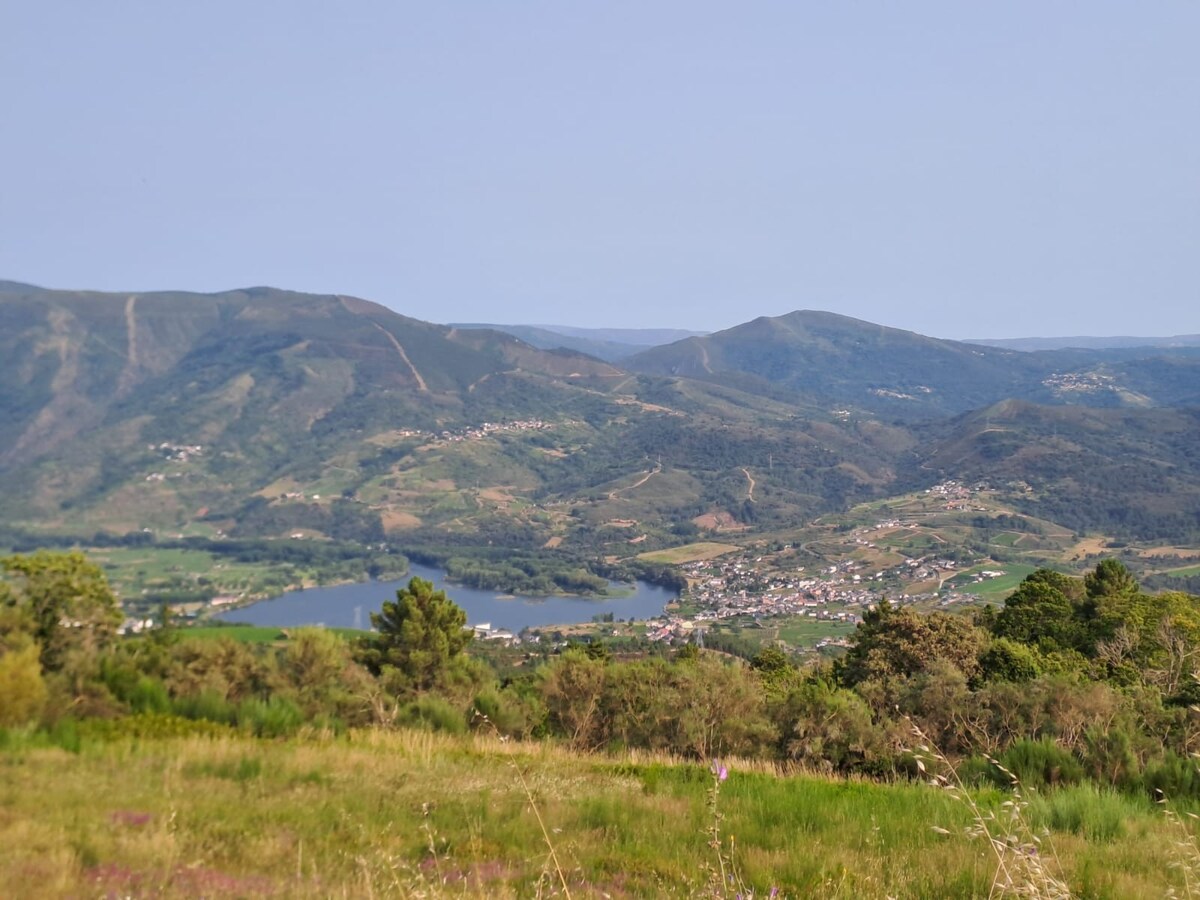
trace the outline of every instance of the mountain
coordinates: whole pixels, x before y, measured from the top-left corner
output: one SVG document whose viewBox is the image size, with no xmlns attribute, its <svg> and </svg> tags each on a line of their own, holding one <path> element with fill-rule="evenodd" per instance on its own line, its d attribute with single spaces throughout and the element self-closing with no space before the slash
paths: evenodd
<svg viewBox="0 0 1200 900">
<path fill-rule="evenodd" d="M 1067 349 L 1088 349 L 1095 350 L 1112 349 L 1200 347 L 1200 335 L 1191 334 L 1166 337 L 1136 337 L 1128 336 L 1094 337 L 1083 336 L 1069 337 L 1036 337 L 1005 339 L 969 339 L 965 343 L 1024 351 Z"/>
<path fill-rule="evenodd" d="M 231 496 L 251 494 L 284 477 L 307 482 L 340 454 L 387 456 L 390 436 L 408 431 L 435 434 L 497 419 L 534 418 L 549 409 L 559 413 L 574 400 L 584 414 L 604 390 L 628 376 L 606 363 L 574 353 L 541 351 L 498 331 L 461 331 L 404 317 L 369 301 L 340 296 L 318 296 L 261 288 L 208 295 L 180 293 L 110 294 L 40 290 L 17 285 L 0 291 L 0 481 L 6 490 L 5 512 L 23 509 L 30 518 L 66 525 L 68 509 L 79 524 L 123 528 L 186 523 L 201 509 L 232 509 Z"/>
<path fill-rule="evenodd" d="M 1160 406 L 1190 402 L 1195 397 L 1200 356 L 1195 348 L 1156 348 L 1025 352 L 938 339 L 826 312 L 800 311 L 777 317 L 763 317 L 725 331 L 646 350 L 622 363 L 635 371 L 735 383 L 749 391 L 776 391 L 781 388 L 811 400 L 907 421 L 959 414 L 1010 398 L 1053 404 L 1067 403 L 1100 406 Z"/>
<path fill-rule="evenodd" d="M 826 312 L 799 311 L 777 317 L 762 317 L 727 330 L 647 350 L 627 360 L 628 367 L 641 372 L 678 375 L 709 380 L 737 377 L 781 387 L 837 405 L 905 418 L 962 412 L 1020 391 L 1041 368 L 1025 354 L 935 339 Z"/>
<path fill-rule="evenodd" d="M 459 329 L 487 329 L 508 333 L 536 347 L 544 349 L 570 349 L 611 362 L 618 362 L 647 348 L 701 334 L 678 329 L 599 329 L 544 325 L 454 324 Z"/>
<path fill-rule="evenodd" d="M 423 323 L 362 299 L 257 288 L 213 294 L 59 292 L 0 282 L 0 524 L 19 532 L 84 538 L 98 531 L 127 535 L 331 538 L 373 544 L 493 547 L 495 552 L 551 548 L 580 560 L 617 559 L 675 542 L 697 530 L 789 529 L 822 513 L 951 479 L 1002 479 L 1018 502 L 1078 529 L 1104 528 L 1108 533 L 1194 535 L 1200 473 L 1195 406 L 1200 406 L 1200 354 L 1190 351 L 1077 350 L 1027 353 L 942 341 L 826 313 L 797 313 L 642 351 L 624 368 L 572 351 L 539 349 L 507 333 Z"/>
<path fill-rule="evenodd" d="M 1146 540 L 1194 540 L 1200 536 L 1200 408 L 1158 409 L 1055 407 L 1009 400 L 939 423 L 918 428 L 918 469 L 938 478 L 947 477 L 1008 487 L 1017 509 L 1081 532 L 1090 531 Z"/>
</svg>

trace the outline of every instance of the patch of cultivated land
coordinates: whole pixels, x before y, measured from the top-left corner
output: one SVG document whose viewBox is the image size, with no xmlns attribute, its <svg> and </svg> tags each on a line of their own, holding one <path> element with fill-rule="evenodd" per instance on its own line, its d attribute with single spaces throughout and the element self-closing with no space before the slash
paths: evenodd
<svg viewBox="0 0 1200 900">
<path fill-rule="evenodd" d="M 692 562 L 709 560 L 740 549 L 737 545 L 725 544 L 714 542 L 698 542 L 670 549 L 639 554 L 639 558 L 650 562 L 664 564 L 680 564 Z"/>
<path fill-rule="evenodd" d="M 985 599 L 999 601 L 1014 591 L 1023 579 L 1034 571 L 1035 567 L 1030 565 L 1007 563 L 989 563 L 963 571 L 948 581 L 946 585 L 979 595 Z M 974 583 L 970 577 L 984 571 L 1003 571 L 1003 575 Z"/>
<path fill-rule="evenodd" d="M 401 731 L 271 742 L 238 736 L 84 739 L 76 752 L 32 746 L 11 734 L 0 752 L 0 895 L 11 898 L 125 897 L 511 897 L 564 895 L 563 882 L 575 897 L 752 896 L 877 898 L 982 897 L 993 887 L 997 859 L 984 843 L 965 835 L 973 816 L 964 802 L 935 787 L 779 775 L 771 766 L 724 760 L 730 774 L 717 795 L 715 820 L 708 793 L 715 783 L 706 762 L 682 762 L 639 755 L 583 756 L 546 745 Z M 1147 800 L 1071 787 L 1033 799 L 1026 815 L 1032 829 L 1048 829 L 1040 845 L 1041 864 L 1062 874 L 1076 895 L 1109 898 L 1160 897 L 1185 885 L 1179 867 L 1176 828 Z M 973 795 L 984 812 L 1007 818 L 1005 794 L 992 790 Z"/>
</svg>

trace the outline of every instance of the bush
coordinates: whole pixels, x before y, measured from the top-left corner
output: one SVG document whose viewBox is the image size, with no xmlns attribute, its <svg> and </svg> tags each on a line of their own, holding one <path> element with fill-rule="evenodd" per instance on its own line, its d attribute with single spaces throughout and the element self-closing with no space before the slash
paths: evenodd
<svg viewBox="0 0 1200 900">
<path fill-rule="evenodd" d="M 78 733 L 87 739 L 116 740 L 131 738 L 150 740 L 200 736 L 207 737 L 217 737 L 230 734 L 228 727 L 210 721 L 190 719 L 175 715 L 151 712 L 142 714 L 112 719 L 94 719 L 79 723 Z"/>
<path fill-rule="evenodd" d="M 1017 741 L 999 758 L 1003 765 L 1017 777 L 1023 787 L 1030 788 L 1077 784 L 1084 779 L 1083 765 L 1068 751 L 1056 744 L 1052 739 L 1044 738 L 1038 741 L 1023 739 Z"/>
<path fill-rule="evenodd" d="M 142 675 L 137 681 L 127 695 L 123 698 L 134 712 L 166 714 L 171 711 L 172 705 L 171 699 L 165 685 L 158 679 Z"/>
<path fill-rule="evenodd" d="M 500 734 L 515 737 L 522 737 L 528 734 L 532 728 L 530 720 L 530 709 L 510 692 L 502 693 L 492 689 L 487 689 L 476 696 L 473 703 L 473 710 L 493 725 Z M 473 727 L 487 726 L 474 716 L 472 722 Z"/>
<path fill-rule="evenodd" d="M 977 755 L 973 755 L 963 760 L 957 767 L 957 772 L 960 779 L 964 784 L 973 787 L 992 786 L 1009 787 L 1010 781 L 998 768 L 994 763 L 985 757 Z"/>
<path fill-rule="evenodd" d="M 282 737 L 295 733 L 304 722 L 304 716 L 298 707 L 286 698 L 272 696 L 267 699 L 251 698 L 243 701 L 237 708 L 237 726 L 259 737 Z"/>
<path fill-rule="evenodd" d="M 18 726 L 36 720 L 45 706 L 47 690 L 42 674 L 38 647 L 31 643 L 24 648 L 0 653 L 0 727 Z"/>
<path fill-rule="evenodd" d="M 981 676 L 983 680 L 992 680 L 1016 682 L 1024 682 L 1034 679 L 1041 673 L 1036 655 L 1029 647 L 1004 638 L 996 638 L 980 656 Z"/>
<path fill-rule="evenodd" d="M 434 731 L 441 731 L 457 734 L 464 733 L 467 729 L 464 713 L 440 697 L 423 696 L 403 706 L 397 718 L 397 724 L 424 728 Z"/>
<path fill-rule="evenodd" d="M 237 719 L 237 710 L 223 695 L 211 690 L 205 690 L 198 694 L 176 698 L 173 704 L 175 714 L 191 719 L 200 719 L 228 725 L 234 724 Z"/>
<path fill-rule="evenodd" d="M 1145 787 L 1155 799 L 1177 800 L 1188 799 L 1200 799 L 1200 775 L 1195 760 L 1179 756 L 1169 749 L 1162 759 L 1147 765 L 1143 777 Z"/>
</svg>

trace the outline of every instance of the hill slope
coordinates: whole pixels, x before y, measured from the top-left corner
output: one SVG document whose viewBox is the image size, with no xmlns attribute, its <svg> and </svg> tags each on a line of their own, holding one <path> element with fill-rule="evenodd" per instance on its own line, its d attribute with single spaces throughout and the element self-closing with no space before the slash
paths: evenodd
<svg viewBox="0 0 1200 900">
<path fill-rule="evenodd" d="M 7 527 L 75 536 L 148 530 L 167 536 L 328 537 L 374 544 L 385 539 L 527 549 L 560 548 L 587 559 L 621 558 L 669 544 L 699 527 L 733 531 L 790 527 L 858 501 L 929 486 L 944 478 L 988 479 L 1035 485 L 1039 513 L 1072 526 L 1187 538 L 1197 532 L 1194 510 L 1200 507 L 1200 457 L 1194 452 L 1200 357 L 1188 352 L 1149 356 L 1131 350 L 1019 353 L 941 341 L 825 313 L 797 313 L 646 351 L 633 360 L 641 375 L 575 352 L 542 350 L 500 332 L 432 325 L 360 299 L 259 288 L 208 295 L 180 293 L 115 294 L 57 291 L 0 282 L 0 512 Z"/>
<path fill-rule="evenodd" d="M 628 359 L 624 364 L 637 371 L 735 382 L 748 390 L 785 389 L 812 399 L 899 419 L 916 420 L 961 413 L 1009 398 L 1101 406 L 1146 406 L 1183 404 L 1195 397 L 1200 358 L 1193 347 L 1026 352 L 937 339 L 825 312 L 801 311 L 774 318 L 762 317 L 729 330 L 653 348 Z"/>
</svg>

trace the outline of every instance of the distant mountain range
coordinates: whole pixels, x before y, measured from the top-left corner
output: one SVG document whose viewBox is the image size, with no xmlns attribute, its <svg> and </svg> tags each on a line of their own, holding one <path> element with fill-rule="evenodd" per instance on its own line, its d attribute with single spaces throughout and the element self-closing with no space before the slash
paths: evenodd
<svg viewBox="0 0 1200 900">
<path fill-rule="evenodd" d="M 788 388 L 800 395 L 906 420 L 961 413 L 1012 397 L 1041 403 L 1152 407 L 1192 402 L 1200 395 L 1200 347 L 1049 351 L 1027 352 L 931 338 L 826 312 L 800 311 L 777 317 L 763 317 L 724 331 L 649 349 L 623 362 L 633 371 L 735 383 L 750 391 L 757 385 Z"/>
<path fill-rule="evenodd" d="M 585 353 L 610 362 L 617 362 L 650 347 L 673 342 L 705 333 L 674 329 L 577 328 L 567 326 L 535 325 L 456 324 L 453 327 L 465 329 L 486 329 L 508 333 L 538 348 L 547 349 L 563 348 Z"/>
<path fill-rule="evenodd" d="M 0 281 L 0 523 L 9 529 L 65 535 L 151 531 L 163 535 L 325 537 L 411 546 L 434 542 L 530 548 L 554 547 L 588 558 L 615 558 L 673 542 L 705 522 L 740 528 L 783 528 L 853 503 L 958 477 L 1010 484 L 1013 505 L 1076 529 L 1184 540 L 1200 538 L 1200 348 L 1186 346 L 1022 351 L 931 338 L 828 313 L 807 311 L 753 321 L 715 334 L 537 329 L 520 337 L 491 328 L 423 323 L 362 299 L 257 288 L 213 294 L 59 292 Z M 538 347 L 530 340 L 584 340 L 591 350 Z M 638 349 L 617 363 L 597 358 L 617 346 Z"/>
<path fill-rule="evenodd" d="M 1034 337 L 1007 339 L 973 339 L 965 342 L 969 343 L 1025 351 L 1066 349 L 1070 348 L 1089 349 L 1143 348 L 1152 347 L 1168 348 L 1200 346 L 1200 335 L 1193 334 L 1168 337 L 1143 337 L 1123 336 L 1103 337 L 1087 336 L 1065 337 Z"/>
</svg>

